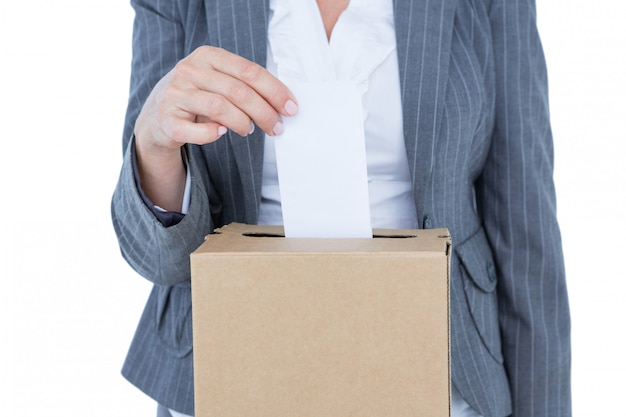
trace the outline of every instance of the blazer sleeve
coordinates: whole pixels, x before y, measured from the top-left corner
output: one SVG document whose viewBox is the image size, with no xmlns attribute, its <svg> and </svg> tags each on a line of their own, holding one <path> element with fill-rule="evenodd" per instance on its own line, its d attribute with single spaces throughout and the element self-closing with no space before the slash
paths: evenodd
<svg viewBox="0 0 626 417">
<path fill-rule="evenodd" d="M 536 25 L 536 9 L 534 0 L 492 0 L 490 13 L 496 68 L 496 119 L 490 152 L 482 175 L 477 187 L 477 199 L 489 239 L 495 249 L 498 278 L 499 317 L 506 370 L 510 380 L 515 417 L 563 417 L 571 415 L 570 373 L 570 320 L 560 233 L 557 221 L 555 189 L 553 181 L 553 145 L 550 125 L 546 65 Z"/>
<path fill-rule="evenodd" d="M 189 171 L 191 175 L 191 199 L 188 213 L 175 225 L 165 227 L 143 200 L 133 172 L 134 149 L 133 133 L 135 121 L 145 101 L 156 83 L 184 57 L 184 32 L 180 18 L 183 1 L 163 0 L 158 1 L 135 0 L 131 2 L 136 14 L 133 29 L 133 52 L 129 100 L 124 128 L 123 145 L 124 156 L 120 175 L 111 202 L 112 220 L 123 257 L 141 275 L 158 285 L 172 285 L 190 280 L 189 255 L 201 244 L 205 236 L 214 229 L 210 214 L 207 190 L 210 186 L 208 177 L 203 170 L 206 164 L 199 160 L 199 153 L 189 152 Z"/>
</svg>

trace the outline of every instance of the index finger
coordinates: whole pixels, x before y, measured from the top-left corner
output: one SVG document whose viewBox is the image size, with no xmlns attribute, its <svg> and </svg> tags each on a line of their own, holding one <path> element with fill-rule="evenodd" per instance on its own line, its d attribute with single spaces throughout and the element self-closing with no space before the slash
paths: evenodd
<svg viewBox="0 0 626 417">
<path fill-rule="evenodd" d="M 243 82 L 252 88 L 261 96 L 279 113 L 285 116 L 294 116 L 297 112 L 297 100 L 285 84 L 284 84 L 263 67 L 256 63 L 220 48 L 213 48 L 213 56 L 209 63 L 215 70 L 228 75 Z"/>
</svg>

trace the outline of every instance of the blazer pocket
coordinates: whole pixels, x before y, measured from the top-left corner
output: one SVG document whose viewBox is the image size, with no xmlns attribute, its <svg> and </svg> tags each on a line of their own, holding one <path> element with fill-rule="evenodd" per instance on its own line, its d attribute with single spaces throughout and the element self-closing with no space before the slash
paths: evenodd
<svg viewBox="0 0 626 417">
<path fill-rule="evenodd" d="M 191 287 L 187 284 L 181 284 L 176 286 L 160 287 L 157 297 L 156 315 L 155 319 L 158 338 L 164 348 L 170 353 L 176 357 L 181 358 L 187 356 L 193 349 L 192 332 Z"/>
<path fill-rule="evenodd" d="M 460 261 L 459 267 L 466 299 L 472 319 L 485 346 L 489 352 L 499 363 L 503 362 L 499 324 L 498 305 L 496 290 L 497 278 L 492 253 L 483 229 L 482 228 L 468 239 L 455 248 Z"/>
</svg>

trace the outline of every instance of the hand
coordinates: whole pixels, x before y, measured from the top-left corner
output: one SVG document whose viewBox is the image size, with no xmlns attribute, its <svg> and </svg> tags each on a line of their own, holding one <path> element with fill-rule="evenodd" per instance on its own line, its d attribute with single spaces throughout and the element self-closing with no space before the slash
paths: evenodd
<svg viewBox="0 0 626 417">
<path fill-rule="evenodd" d="M 186 175 L 179 148 L 186 143 L 205 144 L 218 140 L 229 128 L 242 136 L 249 135 L 254 129 L 254 122 L 269 135 L 279 135 L 283 132 L 282 116 L 291 116 L 297 112 L 296 100 L 287 87 L 259 65 L 222 49 L 203 45 L 181 61 L 157 83 L 140 112 L 135 127 L 135 138 L 138 166 L 142 189 L 155 204 L 167 210 L 180 211 Z"/>
<path fill-rule="evenodd" d="M 170 149 L 179 147 L 185 143 L 203 144 L 213 142 L 223 135 L 228 127 L 243 137 L 249 134 L 254 130 L 253 122 L 269 135 L 277 135 L 282 133 L 282 125 L 281 116 L 291 116 L 297 112 L 296 100 L 287 87 L 259 65 L 222 49 L 203 45 L 178 63 L 156 86 L 148 98 L 137 120 L 135 132 L 138 141 L 148 141 Z"/>
</svg>

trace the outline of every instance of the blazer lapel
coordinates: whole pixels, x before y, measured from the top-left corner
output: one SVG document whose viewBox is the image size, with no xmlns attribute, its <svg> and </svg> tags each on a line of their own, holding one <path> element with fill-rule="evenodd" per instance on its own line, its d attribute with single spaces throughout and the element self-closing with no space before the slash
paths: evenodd
<svg viewBox="0 0 626 417">
<path fill-rule="evenodd" d="M 259 64 L 265 67 L 267 56 L 267 30 L 269 15 L 269 0 L 224 0 L 212 1 L 208 0 L 204 2 L 209 30 L 209 38 L 210 44 L 218 46 Z M 242 137 L 233 132 L 229 132 L 227 138 L 230 142 L 241 178 L 245 199 L 245 222 L 250 223 L 256 223 L 258 218 L 258 208 L 261 197 L 262 169 L 264 145 L 264 134 L 260 129 L 256 129 L 254 133 L 247 137 Z"/>
<path fill-rule="evenodd" d="M 456 0 L 394 0 L 394 11 L 404 124 L 404 134 L 409 165 L 412 175 L 414 196 L 416 203 L 418 218 L 423 227 L 428 216 L 424 212 L 426 189 L 432 172 L 434 156 L 434 143 L 438 136 L 444 99 L 456 5 Z"/>
</svg>

